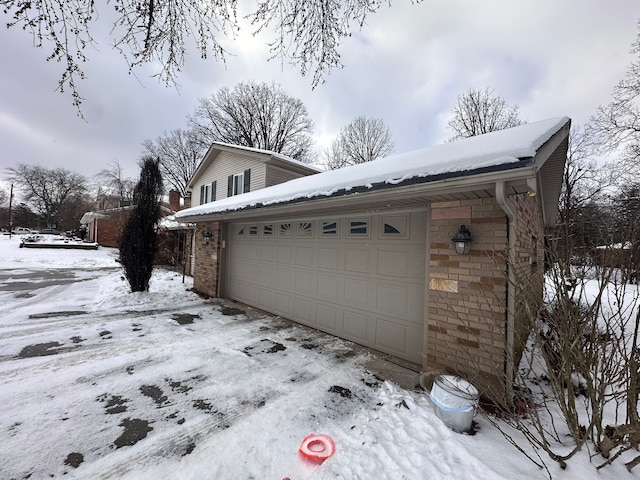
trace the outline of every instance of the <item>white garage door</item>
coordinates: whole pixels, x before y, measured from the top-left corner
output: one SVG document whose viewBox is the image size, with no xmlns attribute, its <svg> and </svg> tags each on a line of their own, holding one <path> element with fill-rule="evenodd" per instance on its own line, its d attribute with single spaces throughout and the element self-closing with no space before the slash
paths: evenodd
<svg viewBox="0 0 640 480">
<path fill-rule="evenodd" d="M 237 223 L 230 226 L 228 243 L 227 296 L 247 304 L 392 355 L 417 363 L 422 363 L 425 275 L 426 212 L 421 211 L 398 214 L 280 221 L 265 223 Z"/>
</svg>

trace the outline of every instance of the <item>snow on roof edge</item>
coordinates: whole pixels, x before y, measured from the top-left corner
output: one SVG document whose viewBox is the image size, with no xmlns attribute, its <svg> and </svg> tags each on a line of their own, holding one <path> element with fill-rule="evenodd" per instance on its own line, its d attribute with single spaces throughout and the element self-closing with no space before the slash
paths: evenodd
<svg viewBox="0 0 640 480">
<path fill-rule="evenodd" d="M 449 176 L 460 176 L 478 174 L 484 171 L 496 171 L 519 167 L 519 162 L 535 157 L 537 150 L 570 121 L 568 117 L 557 117 L 531 123 L 512 128 L 392 156 L 366 163 L 299 178 L 277 185 L 176 212 L 176 218 L 194 217 L 322 197 L 336 196 L 339 192 L 365 191 L 384 184 L 398 186 L 416 179 L 414 183 L 432 181 Z"/>
</svg>

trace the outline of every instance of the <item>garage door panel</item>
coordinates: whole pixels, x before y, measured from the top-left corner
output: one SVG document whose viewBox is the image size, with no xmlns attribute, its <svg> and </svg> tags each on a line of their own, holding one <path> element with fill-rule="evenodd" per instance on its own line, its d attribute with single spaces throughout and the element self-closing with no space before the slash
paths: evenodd
<svg viewBox="0 0 640 480">
<path fill-rule="evenodd" d="M 366 307 L 369 305 L 368 280 L 363 280 L 351 278 L 345 278 L 344 283 L 345 301 L 352 304 Z"/>
<path fill-rule="evenodd" d="M 397 318 L 406 319 L 408 318 L 409 300 L 409 295 L 407 286 L 403 285 L 388 284 L 380 282 L 377 286 L 376 306 L 379 311 L 392 315 Z"/>
<path fill-rule="evenodd" d="M 409 274 L 409 260 L 407 252 L 403 251 L 379 249 L 378 256 L 377 273 L 380 275 L 386 275 L 407 278 Z"/>
<path fill-rule="evenodd" d="M 274 246 L 269 244 L 261 244 L 260 247 L 260 260 L 266 262 L 273 262 L 274 258 Z"/>
<path fill-rule="evenodd" d="M 305 270 L 297 270 L 294 272 L 295 278 L 295 292 L 305 295 L 313 295 L 314 291 L 313 290 L 314 276 L 313 272 Z"/>
<path fill-rule="evenodd" d="M 276 274 L 276 289 L 287 292 L 292 292 L 294 283 L 294 270 L 290 268 L 284 267 L 277 267 Z"/>
<path fill-rule="evenodd" d="M 407 354 L 408 346 L 408 336 L 409 334 L 407 325 L 405 323 L 395 322 L 382 318 L 376 318 L 376 336 L 375 343 L 376 347 L 382 350 L 393 352 L 399 356 L 404 356 Z"/>
<path fill-rule="evenodd" d="M 293 247 L 290 245 L 277 245 L 277 264 L 291 264 L 293 257 Z"/>
<path fill-rule="evenodd" d="M 368 339 L 367 330 L 369 322 L 369 316 L 364 314 L 344 309 L 342 334 L 344 337 L 359 343 L 365 343 L 366 345 Z"/>
<path fill-rule="evenodd" d="M 317 276 L 318 285 L 317 290 L 318 296 L 320 299 L 338 302 L 343 302 L 343 297 L 341 294 L 344 290 L 342 278 L 336 275 L 331 275 L 320 273 Z"/>
<path fill-rule="evenodd" d="M 259 307 L 267 311 L 272 311 L 276 308 L 275 298 L 275 294 L 272 290 L 260 289 L 259 292 Z"/>
<path fill-rule="evenodd" d="M 275 277 L 275 268 L 271 265 L 260 265 L 260 283 L 264 285 L 269 285 L 274 283 Z"/>
<path fill-rule="evenodd" d="M 313 261 L 314 248 L 310 246 L 308 247 L 296 247 L 295 252 L 295 264 L 299 266 L 310 267 L 314 266 Z"/>
<path fill-rule="evenodd" d="M 293 300 L 294 305 L 293 312 L 295 319 L 308 326 L 313 326 L 312 310 L 313 306 L 311 301 L 307 300 L 307 299 L 296 296 Z"/>
<path fill-rule="evenodd" d="M 251 260 L 257 260 L 258 258 L 258 245 L 252 244 L 247 244 L 244 248 L 244 253 L 243 257 L 246 259 Z"/>
<path fill-rule="evenodd" d="M 284 316 L 290 316 L 292 313 L 291 305 L 292 303 L 292 296 L 290 295 L 277 292 L 275 295 L 275 308 L 276 312 Z"/>
<path fill-rule="evenodd" d="M 329 333 L 339 335 L 340 331 L 340 326 L 338 320 L 338 309 L 337 307 L 319 303 L 317 306 L 316 315 L 316 327 Z"/>
<path fill-rule="evenodd" d="M 345 271 L 349 272 L 362 273 L 369 273 L 369 250 L 363 249 L 347 248 L 345 254 Z"/>
<path fill-rule="evenodd" d="M 318 247 L 318 267 L 322 269 L 328 269 L 337 270 L 340 265 L 339 257 L 340 258 L 340 247 Z"/>
<path fill-rule="evenodd" d="M 258 295 L 259 289 L 255 286 L 248 284 L 244 284 L 244 298 L 246 298 L 246 302 L 252 305 L 257 305 L 259 300 L 259 296 Z"/>
</svg>

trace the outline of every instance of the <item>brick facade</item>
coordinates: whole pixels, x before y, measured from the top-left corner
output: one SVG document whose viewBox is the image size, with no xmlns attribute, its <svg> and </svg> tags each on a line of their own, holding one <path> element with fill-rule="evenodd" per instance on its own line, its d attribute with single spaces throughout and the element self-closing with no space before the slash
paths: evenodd
<svg viewBox="0 0 640 480">
<path fill-rule="evenodd" d="M 92 221 L 97 222 L 97 230 L 92 224 L 89 228 L 89 230 L 92 234 L 89 239 L 98 243 L 104 247 L 109 247 L 118 248 L 122 230 L 131 213 L 131 209 L 126 209 L 111 212 L 107 218 L 100 218 Z M 98 238 L 92 238 L 93 235 Z"/>
<path fill-rule="evenodd" d="M 432 204 L 429 238 L 430 250 L 428 306 L 425 345 L 426 358 L 423 366 L 429 371 L 444 371 L 461 375 L 484 390 L 504 384 L 504 370 L 506 323 L 505 313 L 507 284 L 506 262 L 507 242 L 507 217 L 494 198 L 436 203 Z M 462 223 L 471 231 L 473 239 L 470 253 L 466 255 L 457 255 L 450 240 L 457 232 Z"/>
<path fill-rule="evenodd" d="M 514 359 L 516 368 L 519 363 L 529 334 L 531 322 L 535 319 L 540 309 L 543 296 L 544 280 L 544 222 L 542 214 L 541 200 L 539 196 L 520 195 L 512 197 L 512 203 L 516 211 L 516 236 L 514 257 L 512 261 L 516 302 L 514 320 Z"/>
<path fill-rule="evenodd" d="M 222 228 L 221 222 L 198 223 L 195 234 L 195 261 L 196 267 L 194 273 L 194 290 L 203 295 L 210 297 L 217 297 L 220 283 L 219 280 L 220 271 L 219 264 L 221 262 Z M 211 232 L 212 236 L 209 244 L 205 244 L 202 233 L 206 231 Z"/>
</svg>

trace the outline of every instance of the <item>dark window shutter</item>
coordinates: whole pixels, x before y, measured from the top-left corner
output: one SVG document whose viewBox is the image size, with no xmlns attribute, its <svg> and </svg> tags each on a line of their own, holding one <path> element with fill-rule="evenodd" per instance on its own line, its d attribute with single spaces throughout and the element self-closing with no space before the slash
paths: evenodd
<svg viewBox="0 0 640 480">
<path fill-rule="evenodd" d="M 233 182 L 234 176 L 232 175 L 231 174 L 228 178 L 228 182 L 227 197 L 229 197 L 233 196 Z"/>
<path fill-rule="evenodd" d="M 213 181 L 211 185 L 211 200 L 212 202 L 216 200 L 216 193 L 217 181 Z"/>
<path fill-rule="evenodd" d="M 248 169 L 244 171 L 244 181 L 243 192 L 246 193 L 250 191 L 250 175 L 251 171 L 252 170 Z"/>
<path fill-rule="evenodd" d="M 205 202 L 204 197 L 205 187 L 203 184 L 200 189 L 200 204 L 206 203 Z"/>
</svg>

